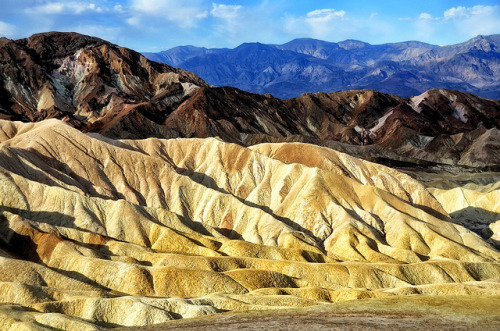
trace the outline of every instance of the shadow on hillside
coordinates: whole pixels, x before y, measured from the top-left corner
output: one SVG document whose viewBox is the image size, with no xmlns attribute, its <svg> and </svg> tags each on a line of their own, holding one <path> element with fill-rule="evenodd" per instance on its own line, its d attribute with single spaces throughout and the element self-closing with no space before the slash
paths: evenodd
<svg viewBox="0 0 500 331">
<path fill-rule="evenodd" d="M 489 227 L 488 228 L 489 224 L 493 223 L 500 220 L 500 213 L 494 212 L 477 207 L 470 206 L 463 209 L 450 213 L 451 218 L 456 222 L 462 224 L 467 228 L 472 231 L 476 233 L 484 239 L 486 240 L 490 239 L 493 233 Z M 498 249 L 500 248 L 498 244 L 493 245 Z"/>
<path fill-rule="evenodd" d="M 55 268 L 47 266 L 48 268 L 67 277 L 81 282 L 89 285 L 103 291 L 109 292 L 113 291 L 111 289 L 93 280 L 79 272 L 75 271 L 65 270 L 57 268 Z M 113 293 L 116 295 L 120 295 L 123 293 Z"/>
<path fill-rule="evenodd" d="M 38 230 L 37 227 L 30 224 L 26 226 L 21 225 L 11 229 L 11 224 L 3 213 L 6 211 L 19 216 L 26 220 L 35 220 L 40 223 L 47 223 L 55 225 L 61 225 L 67 227 L 74 227 L 74 218 L 55 212 L 32 212 L 21 209 L 0 206 L 0 238 L 1 246 L 7 249 L 7 251 L 17 258 L 27 260 L 38 263 L 42 261 L 37 243 L 33 241 L 29 234 L 36 236 L 38 233 L 33 233 L 33 229 Z M 61 235 L 51 234 L 40 231 L 41 234 L 45 234 L 54 238 L 60 238 Z M 54 222 L 49 222 L 48 219 L 58 219 L 62 224 L 54 224 Z M 40 240 L 46 240 L 40 236 L 38 236 Z"/>
<path fill-rule="evenodd" d="M 109 249 L 109 246 L 102 244 L 85 244 L 80 242 L 77 244 L 86 247 L 93 250 L 93 254 L 97 257 L 104 260 L 113 260 L 113 257 L 126 257 L 127 259 L 125 263 L 141 265 L 142 266 L 153 266 L 152 262 L 148 261 L 138 260 L 129 256 L 120 255 L 116 254 Z M 116 259 L 114 260 L 121 261 L 120 259 Z"/>
<path fill-rule="evenodd" d="M 239 240 L 244 240 L 241 234 L 234 230 L 235 229 L 231 229 L 225 228 L 216 227 L 213 229 L 222 235 L 230 239 Z"/>
<path fill-rule="evenodd" d="M 450 216 L 454 219 L 466 221 L 470 221 L 478 223 L 489 224 L 494 222 L 500 220 L 500 213 L 494 212 L 482 208 L 470 206 L 463 209 L 450 213 Z"/>
<path fill-rule="evenodd" d="M 447 221 L 450 221 L 450 218 L 447 216 L 443 214 L 428 206 L 418 204 L 414 204 L 413 206 L 419 209 L 420 209 L 430 215 L 439 219 Z"/>
<path fill-rule="evenodd" d="M 27 220 L 31 220 L 40 223 L 46 223 L 51 225 L 67 227 L 73 228 L 82 231 L 89 232 L 75 225 L 75 217 L 64 214 L 58 212 L 38 211 L 32 211 L 24 209 L 17 208 L 4 206 L 0 205 L 0 213 L 5 211 L 19 216 Z"/>
<path fill-rule="evenodd" d="M 255 203 L 234 195 L 218 186 L 214 179 L 207 175 L 203 173 L 193 171 L 189 169 L 177 168 L 176 171 L 181 175 L 187 176 L 192 180 L 199 184 L 204 186 L 204 187 L 212 189 L 224 194 L 230 195 L 246 206 L 259 209 L 267 214 L 271 215 L 274 218 L 285 224 L 294 230 L 301 232 L 305 234 L 309 237 L 313 239 L 318 247 L 324 250 L 323 242 L 317 237 L 309 230 L 294 222 L 290 219 L 279 215 L 273 212 L 271 208 L 267 206 L 261 205 Z M 222 235 L 223 233 L 219 231 Z"/>
<path fill-rule="evenodd" d="M 66 163 L 62 162 L 55 157 L 49 157 L 32 148 L 25 150 L 19 150 L 12 148 L 13 153 L 4 153 L 0 159 L 0 166 L 5 169 L 22 177 L 31 180 L 50 186 L 61 186 L 54 178 L 63 183 L 69 186 L 75 186 L 90 196 L 106 199 L 124 199 L 125 197 L 115 189 L 113 185 L 106 176 L 100 176 L 108 185 L 114 189 L 112 192 L 114 196 L 110 197 L 98 193 L 95 188 L 93 183 L 74 172 Z M 135 191 L 139 202 L 145 202 L 144 197 Z M 97 159 L 95 162 L 98 163 Z"/>
</svg>

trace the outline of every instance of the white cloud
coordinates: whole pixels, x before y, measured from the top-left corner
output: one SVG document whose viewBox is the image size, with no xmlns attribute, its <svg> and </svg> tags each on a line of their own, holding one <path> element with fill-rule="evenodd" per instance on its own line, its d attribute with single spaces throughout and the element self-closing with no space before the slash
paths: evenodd
<svg viewBox="0 0 500 331">
<path fill-rule="evenodd" d="M 458 6 L 460 7 L 451 8 L 445 11 L 444 14 L 444 18 L 446 19 L 450 19 L 460 17 L 462 17 L 466 15 L 466 8 L 462 6 Z"/>
<path fill-rule="evenodd" d="M 417 19 L 411 19 L 408 21 L 413 21 L 414 31 L 412 38 L 419 40 L 426 40 L 430 36 L 434 35 L 436 31 L 439 18 L 435 18 L 428 13 L 423 12 L 419 15 Z"/>
<path fill-rule="evenodd" d="M 500 6 L 486 6 L 479 5 L 472 7 L 460 7 L 452 8 L 444 12 L 443 20 L 454 25 L 458 32 L 466 37 L 473 37 L 480 34 L 492 34 L 500 32 Z"/>
<path fill-rule="evenodd" d="M 156 20 L 173 22 L 182 27 L 194 27 L 198 21 L 209 16 L 206 4 L 200 0 L 132 0 L 130 7 L 132 16 L 127 19 L 127 23 L 140 27 L 141 26 L 147 26 L 153 24 L 152 19 Z"/>
<path fill-rule="evenodd" d="M 449 40 L 457 40 L 457 42 L 474 37 L 480 34 L 492 34 L 500 32 L 500 6 L 489 6 L 478 5 L 471 7 L 457 6 L 444 11 L 442 16 L 435 17 L 425 12 L 414 18 L 400 18 L 401 21 L 408 21 L 412 26 L 413 33 L 411 37 L 420 40 L 427 41 L 439 39 L 444 41 Z"/>
<path fill-rule="evenodd" d="M 498 6 L 489 6 L 477 5 L 472 7 L 468 7 L 460 6 L 448 9 L 444 13 L 444 19 L 448 20 L 449 19 L 467 19 L 471 18 L 475 16 L 489 16 L 493 14 L 498 13 Z"/>
<path fill-rule="evenodd" d="M 425 20 L 429 20 L 433 19 L 433 16 L 427 13 L 421 13 L 419 16 L 419 18 Z"/>
<path fill-rule="evenodd" d="M 122 5 L 121 4 L 117 4 L 113 7 L 113 11 L 117 13 L 121 13 L 119 14 L 125 13 L 125 11 Z"/>
<path fill-rule="evenodd" d="M 7 23 L 0 21 L 0 37 L 4 37 L 11 38 L 15 33 L 15 27 Z"/>
<path fill-rule="evenodd" d="M 348 35 L 347 31 L 352 32 L 352 24 L 347 24 L 343 21 L 347 19 L 347 16 L 345 10 L 325 9 L 319 9 L 308 12 L 305 16 L 295 17 L 289 17 L 285 19 L 285 28 L 289 33 L 296 34 L 302 34 L 306 36 L 311 36 L 315 38 L 325 38 L 330 39 L 334 36 L 339 36 Z M 335 39 L 340 39 L 338 38 L 332 38 Z"/>
<path fill-rule="evenodd" d="M 344 10 L 337 11 L 333 9 L 318 9 L 307 13 L 307 16 L 306 14 L 308 20 L 314 20 L 321 21 L 323 22 L 333 20 L 331 19 L 343 18 L 346 14 Z"/>
<path fill-rule="evenodd" d="M 47 15 L 68 14 L 81 14 L 85 12 L 95 12 L 99 13 L 103 12 L 103 9 L 94 3 L 79 2 L 73 1 L 67 2 L 49 2 L 42 5 L 32 7 L 25 10 L 28 14 L 43 14 Z"/>
<path fill-rule="evenodd" d="M 219 18 L 228 19 L 233 19 L 237 17 L 239 12 L 242 7 L 241 5 L 229 5 L 219 4 L 213 3 L 211 12 L 212 16 Z"/>
<path fill-rule="evenodd" d="M 471 7 L 466 7 L 460 6 L 448 9 L 444 12 L 443 19 L 446 20 L 465 20 L 475 18 L 491 18 L 493 17 L 498 18 L 497 16 L 500 10 L 500 6 L 489 6 L 478 5 Z"/>
</svg>

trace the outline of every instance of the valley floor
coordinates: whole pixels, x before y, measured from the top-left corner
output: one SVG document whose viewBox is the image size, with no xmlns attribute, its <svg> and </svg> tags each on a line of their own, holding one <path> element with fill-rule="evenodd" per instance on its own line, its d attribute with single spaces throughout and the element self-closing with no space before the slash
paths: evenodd
<svg viewBox="0 0 500 331">
<path fill-rule="evenodd" d="M 425 296 L 409 296 L 353 301 L 335 304 L 317 306 L 299 309 L 290 309 L 217 314 L 204 317 L 174 321 L 164 324 L 140 328 L 146 331 L 181 330 L 280 330 L 325 330 L 329 329 L 342 330 L 479 330 L 498 330 L 500 326 L 500 296 L 492 296 L 476 297 L 472 296 Z M 132 330 L 135 328 L 125 328 L 120 330 Z"/>
</svg>

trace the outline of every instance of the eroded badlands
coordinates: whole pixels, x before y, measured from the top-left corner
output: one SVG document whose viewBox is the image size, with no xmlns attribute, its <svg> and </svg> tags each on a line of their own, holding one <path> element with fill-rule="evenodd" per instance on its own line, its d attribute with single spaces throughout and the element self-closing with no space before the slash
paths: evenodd
<svg viewBox="0 0 500 331">
<path fill-rule="evenodd" d="M 58 120 L 27 123 L 0 120 L 0 324 L 2 330 L 57 328 L 71 330 L 88 330 L 122 326 L 141 326 L 220 312 L 299 307 L 359 299 L 422 295 L 448 296 L 453 295 L 479 296 L 500 295 L 500 253 L 494 246 L 500 240 L 498 181 L 463 186 L 437 185 L 437 179 L 423 181 L 399 171 L 326 148 L 302 143 L 260 144 L 248 148 L 216 139 L 177 139 L 113 140 L 94 133 L 85 134 Z"/>
</svg>

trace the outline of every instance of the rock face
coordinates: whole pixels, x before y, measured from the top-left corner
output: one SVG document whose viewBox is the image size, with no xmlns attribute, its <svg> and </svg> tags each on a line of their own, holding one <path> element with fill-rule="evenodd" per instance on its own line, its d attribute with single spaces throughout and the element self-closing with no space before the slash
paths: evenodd
<svg viewBox="0 0 500 331">
<path fill-rule="evenodd" d="M 49 33 L 15 41 L 1 39 L 0 46 L 0 204 L 0 329 L 44 329 L 88 330 L 124 326 L 142 326 L 221 312 L 300 307 L 360 299 L 378 298 L 392 300 L 411 294 L 442 296 L 456 295 L 481 296 L 500 295 L 499 212 L 499 148 L 500 102 L 450 90 L 432 90 L 410 100 L 369 90 L 307 94 L 286 101 L 229 88 L 212 88 L 193 74 L 147 60 L 139 54 L 95 38 L 75 34 Z M 352 41 L 344 47 L 362 47 Z"/>
<path fill-rule="evenodd" d="M 499 61 L 500 35 L 489 36 L 478 36 L 464 43 L 447 46 L 437 46 L 415 41 L 377 45 L 351 40 L 335 43 L 312 39 L 297 39 L 282 45 L 268 45 L 257 43 L 243 44 L 234 49 L 210 49 L 187 46 L 176 47 L 159 53 L 145 53 L 145 57 L 196 73 L 211 84 L 218 86 L 231 86 L 258 93 L 270 93 L 280 98 L 296 97 L 303 93 L 308 92 L 360 89 L 372 89 L 407 97 L 420 94 L 430 89 L 439 88 L 455 89 L 477 94 L 489 98 L 500 99 Z"/>
</svg>

